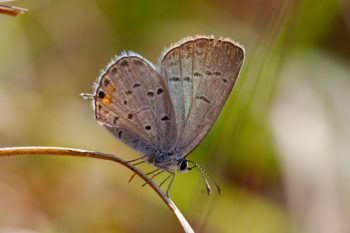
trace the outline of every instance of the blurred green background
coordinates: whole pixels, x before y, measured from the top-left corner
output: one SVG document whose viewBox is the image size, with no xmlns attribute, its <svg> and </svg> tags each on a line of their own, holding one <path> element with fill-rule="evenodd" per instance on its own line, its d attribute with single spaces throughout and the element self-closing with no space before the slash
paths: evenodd
<svg viewBox="0 0 350 233">
<path fill-rule="evenodd" d="M 229 37 L 243 45 L 246 50 L 246 59 L 236 87 L 211 133 L 189 158 L 203 165 L 222 187 L 223 195 L 207 196 L 203 182 L 198 172 L 177 175 L 170 193 L 173 200 L 197 232 L 274 233 L 294 232 L 309 233 L 350 233 L 350 104 L 350 2 L 338 0 L 245 0 L 208 0 L 204 1 L 194 0 L 165 1 L 155 0 L 93 0 L 27 1 L 23 0 L 11 3 L 29 9 L 29 13 L 16 17 L 0 15 L 0 146 L 54 146 L 71 147 L 113 153 L 129 160 L 139 155 L 115 139 L 94 120 L 91 104 L 78 96 L 82 92 L 89 92 L 100 71 L 114 56 L 124 50 L 136 51 L 156 64 L 163 48 L 186 36 L 199 34 Z M 149 187 L 141 188 L 142 182 L 138 177 L 129 185 L 128 180 L 132 173 L 124 167 L 108 162 L 91 159 L 39 157 L 4 157 L 0 159 L 0 233 L 69 232 L 182 232 L 180 225 L 164 204 Z M 153 169 L 146 165 L 141 167 L 146 171 Z"/>
</svg>

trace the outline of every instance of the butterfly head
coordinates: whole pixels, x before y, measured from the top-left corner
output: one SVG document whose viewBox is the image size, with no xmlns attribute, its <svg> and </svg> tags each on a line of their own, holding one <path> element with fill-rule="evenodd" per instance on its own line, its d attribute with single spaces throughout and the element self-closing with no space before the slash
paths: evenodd
<svg viewBox="0 0 350 233">
<path fill-rule="evenodd" d="M 178 172 L 183 173 L 184 173 L 188 171 L 192 169 L 188 166 L 188 161 L 185 159 L 181 159 L 178 164 L 177 168 Z"/>
<path fill-rule="evenodd" d="M 221 194 L 221 190 L 220 188 L 210 175 L 208 175 L 206 171 L 198 164 L 192 161 L 185 158 L 180 154 L 174 153 L 165 152 L 156 151 L 158 152 L 147 155 L 147 157 L 146 161 L 151 164 L 152 164 L 160 169 L 166 170 L 169 171 L 169 170 L 173 172 L 174 167 L 176 167 L 177 171 L 181 173 L 184 173 L 195 168 L 199 171 L 206 185 L 207 191 L 210 196 L 211 191 L 211 187 L 209 183 L 207 178 L 215 185 L 217 190 L 219 194 Z M 188 165 L 191 164 L 191 166 Z"/>
</svg>

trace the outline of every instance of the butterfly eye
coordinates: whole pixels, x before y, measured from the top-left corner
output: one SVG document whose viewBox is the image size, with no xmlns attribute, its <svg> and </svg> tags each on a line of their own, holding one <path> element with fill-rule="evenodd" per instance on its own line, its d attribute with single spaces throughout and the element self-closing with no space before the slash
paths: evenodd
<svg viewBox="0 0 350 233">
<path fill-rule="evenodd" d="M 188 164 L 187 160 L 183 160 L 179 163 L 179 167 L 178 168 L 180 172 L 184 172 L 188 170 Z"/>
</svg>

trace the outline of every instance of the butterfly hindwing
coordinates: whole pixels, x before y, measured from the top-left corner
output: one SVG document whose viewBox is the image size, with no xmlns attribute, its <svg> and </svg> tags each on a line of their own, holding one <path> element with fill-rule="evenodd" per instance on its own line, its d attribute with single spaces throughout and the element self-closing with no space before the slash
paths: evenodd
<svg viewBox="0 0 350 233">
<path fill-rule="evenodd" d="M 128 145 L 146 154 L 157 150 L 168 151 L 173 146 L 176 136 L 176 123 L 173 108 L 168 91 L 167 87 L 151 63 L 139 56 L 134 54 L 125 54 L 113 61 L 101 75 L 94 97 L 95 118 L 115 136 Z"/>
</svg>

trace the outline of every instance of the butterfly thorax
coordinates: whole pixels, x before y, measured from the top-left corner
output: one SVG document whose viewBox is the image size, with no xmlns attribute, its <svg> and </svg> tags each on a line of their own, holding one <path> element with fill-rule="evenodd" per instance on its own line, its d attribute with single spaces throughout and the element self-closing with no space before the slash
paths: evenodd
<svg viewBox="0 0 350 233">
<path fill-rule="evenodd" d="M 183 160 L 183 156 L 179 154 L 172 152 L 165 152 L 157 151 L 157 152 L 150 154 L 146 157 L 146 162 L 147 162 L 161 169 L 166 170 L 174 170 L 174 167 L 178 167 L 179 163 Z"/>
</svg>

